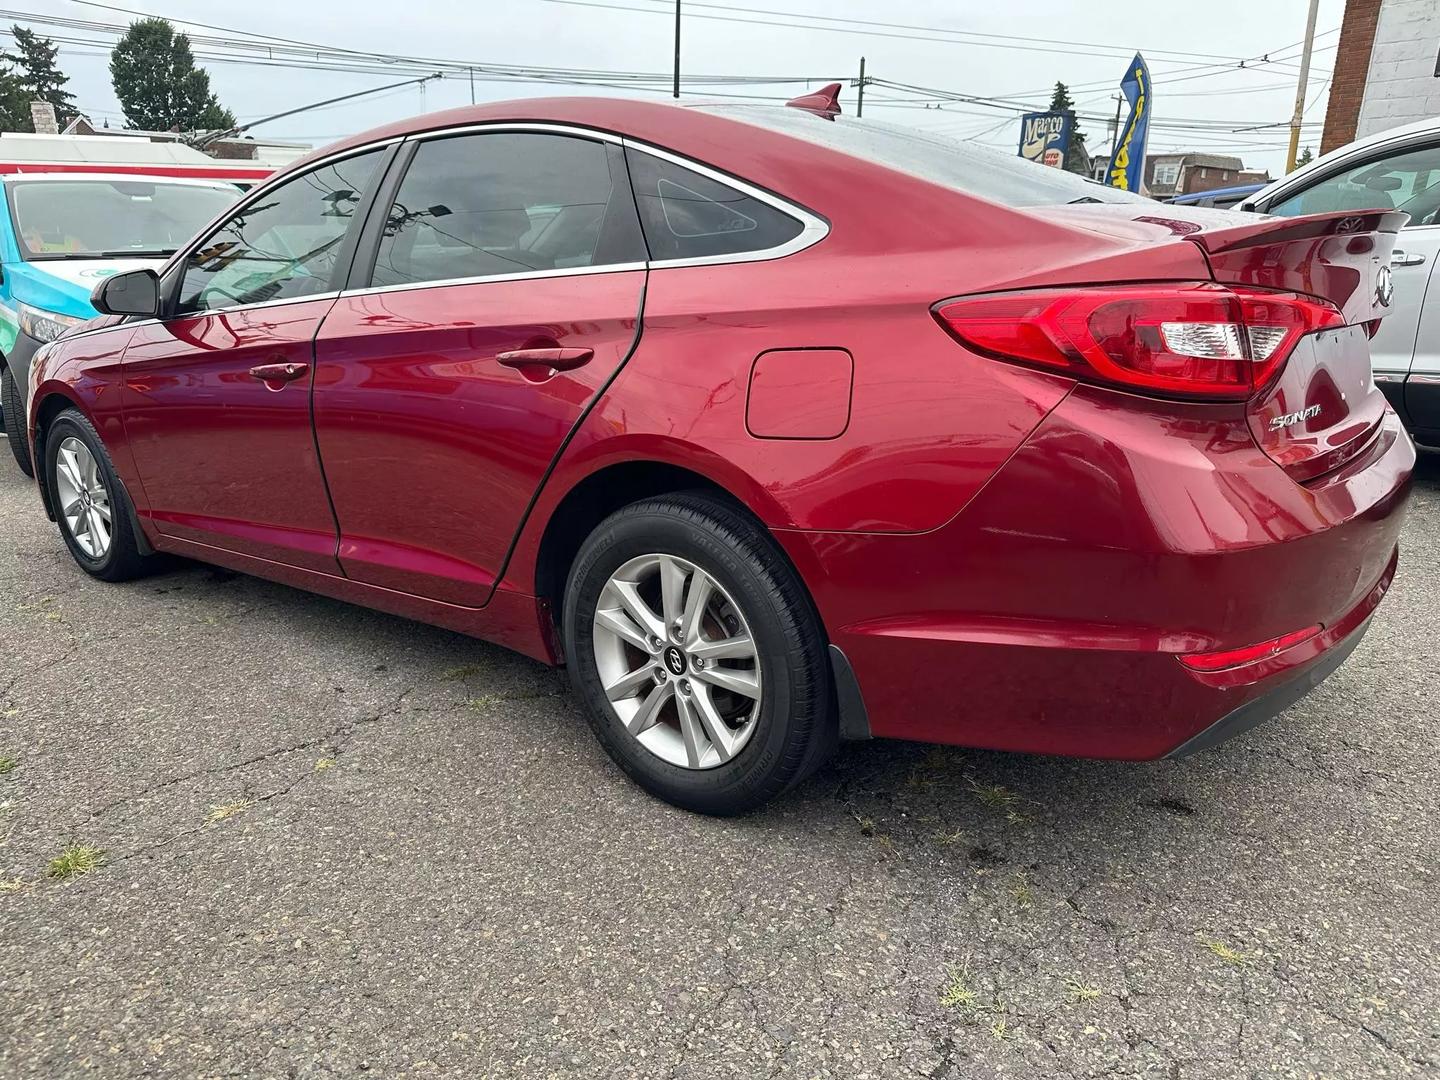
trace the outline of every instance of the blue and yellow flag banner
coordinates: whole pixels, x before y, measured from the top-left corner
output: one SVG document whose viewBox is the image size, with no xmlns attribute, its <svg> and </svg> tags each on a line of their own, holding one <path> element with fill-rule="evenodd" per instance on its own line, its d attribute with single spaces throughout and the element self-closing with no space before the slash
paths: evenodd
<svg viewBox="0 0 1440 1080">
<path fill-rule="evenodd" d="M 1121 89 L 1130 105 L 1129 116 L 1121 130 L 1109 168 L 1109 186 L 1140 193 L 1144 178 L 1144 164 L 1152 90 L 1150 74 L 1142 56 L 1137 53 L 1120 85 Z"/>
</svg>

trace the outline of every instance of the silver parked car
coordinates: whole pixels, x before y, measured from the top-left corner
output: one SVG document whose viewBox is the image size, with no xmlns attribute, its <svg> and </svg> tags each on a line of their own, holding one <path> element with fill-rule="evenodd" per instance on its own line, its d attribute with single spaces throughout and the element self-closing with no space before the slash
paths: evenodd
<svg viewBox="0 0 1440 1080">
<path fill-rule="evenodd" d="M 1370 348 L 1375 379 L 1419 442 L 1440 447 L 1440 273 L 1435 272 L 1440 259 L 1440 117 L 1436 117 L 1367 136 L 1327 154 L 1272 183 L 1241 204 L 1242 209 L 1283 216 L 1352 209 L 1394 208 L 1411 214 L 1409 225 L 1401 232 L 1391 259 L 1394 292 L 1392 312 L 1383 320 Z"/>
</svg>

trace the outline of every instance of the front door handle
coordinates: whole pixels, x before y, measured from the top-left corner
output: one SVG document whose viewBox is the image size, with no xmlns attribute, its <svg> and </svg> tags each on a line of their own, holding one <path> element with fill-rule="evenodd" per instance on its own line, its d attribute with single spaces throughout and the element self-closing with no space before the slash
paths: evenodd
<svg viewBox="0 0 1440 1080">
<path fill-rule="evenodd" d="M 592 348 L 557 348 L 532 348 L 515 350 L 499 353 L 496 358 L 500 364 L 520 370 L 529 377 L 531 372 L 538 373 L 536 369 L 548 369 L 543 376 L 548 377 L 556 372 L 577 368 L 589 362 L 595 356 Z"/>
<path fill-rule="evenodd" d="M 1411 266 L 1423 264 L 1426 260 L 1425 255 L 1418 253 L 1410 253 L 1400 250 L 1394 250 L 1391 255 L 1390 262 L 1391 266 Z"/>
<path fill-rule="evenodd" d="M 276 389 L 280 385 L 303 377 L 309 372 L 309 365 L 305 363 L 286 362 L 260 365 L 250 368 L 248 375 Z"/>
</svg>

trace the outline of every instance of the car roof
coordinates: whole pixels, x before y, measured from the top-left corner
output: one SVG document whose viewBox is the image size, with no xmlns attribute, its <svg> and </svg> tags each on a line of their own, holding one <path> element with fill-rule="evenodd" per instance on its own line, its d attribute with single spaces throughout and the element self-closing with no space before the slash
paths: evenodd
<svg viewBox="0 0 1440 1080">
<path fill-rule="evenodd" d="M 1282 186 L 1288 187 L 1307 176 L 1327 169 L 1337 161 L 1343 160 L 1354 154 L 1362 153 L 1371 148 L 1394 142 L 1401 142 L 1417 136 L 1440 135 L 1440 115 L 1383 130 L 1355 140 L 1326 153 L 1309 163 L 1267 184 L 1256 195 L 1263 196 Z"/>
<path fill-rule="evenodd" d="M 236 182 L 219 178 L 177 177 L 139 173 L 109 173 L 62 171 L 58 172 L 31 172 L 0 175 L 0 183 L 9 184 L 43 181 L 85 182 L 89 181 L 159 183 L 234 189 Z"/>
<path fill-rule="evenodd" d="M 1237 196 L 1241 196 L 1258 191 L 1267 186 L 1269 182 L 1253 182 L 1245 184 L 1230 186 L 1174 196 L 1169 202 L 1177 204 L 1182 204 L 1199 201 L 1209 198 Z"/>
</svg>

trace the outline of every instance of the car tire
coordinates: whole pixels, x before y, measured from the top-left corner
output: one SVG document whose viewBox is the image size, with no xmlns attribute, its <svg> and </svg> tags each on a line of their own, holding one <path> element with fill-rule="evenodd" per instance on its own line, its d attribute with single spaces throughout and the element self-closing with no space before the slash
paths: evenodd
<svg viewBox="0 0 1440 1080">
<path fill-rule="evenodd" d="M 838 742 L 826 643 L 818 616 L 800 578 L 761 526 L 740 509 L 705 492 L 682 492 L 632 503 L 603 520 L 583 543 L 568 577 L 561 621 L 570 679 L 601 744 L 627 774 L 649 792 L 677 806 L 701 813 L 726 816 L 751 811 L 800 782 L 822 763 Z M 679 581 L 667 597 L 666 581 Z M 634 615 L 637 600 L 646 610 Z"/>
<path fill-rule="evenodd" d="M 7 365 L 0 369 L 0 408 L 4 414 L 4 425 L 11 451 L 21 471 L 29 478 L 35 475 L 25 434 L 26 420 L 24 405 L 16 381 Z"/>
<path fill-rule="evenodd" d="M 147 574 L 155 564 L 155 557 L 142 554 L 135 532 L 133 508 L 103 442 L 88 419 L 72 407 L 60 413 L 46 428 L 43 440 L 44 477 L 61 534 L 74 559 L 85 572 L 98 579 L 113 582 L 129 580 Z"/>
</svg>

